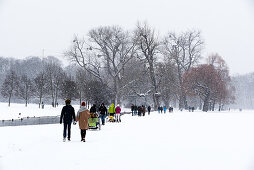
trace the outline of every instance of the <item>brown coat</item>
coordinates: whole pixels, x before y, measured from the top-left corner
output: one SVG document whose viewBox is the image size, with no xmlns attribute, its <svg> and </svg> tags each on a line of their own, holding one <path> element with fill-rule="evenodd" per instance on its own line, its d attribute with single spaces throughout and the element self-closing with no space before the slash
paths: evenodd
<svg viewBox="0 0 254 170">
<path fill-rule="evenodd" d="M 89 125 L 89 120 L 90 114 L 88 109 L 85 110 L 81 112 L 78 112 L 78 114 L 76 120 L 77 122 L 78 120 L 79 124 L 80 129 L 88 129 L 89 127 L 88 123 Z"/>
</svg>

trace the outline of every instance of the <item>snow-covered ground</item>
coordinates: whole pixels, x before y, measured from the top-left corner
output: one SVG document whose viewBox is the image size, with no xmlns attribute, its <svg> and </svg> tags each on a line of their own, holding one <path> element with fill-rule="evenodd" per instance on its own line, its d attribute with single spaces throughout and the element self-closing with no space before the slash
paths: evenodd
<svg viewBox="0 0 254 170">
<path fill-rule="evenodd" d="M 128 115 L 123 115 L 121 123 L 108 123 L 102 127 L 102 131 L 87 131 L 86 143 L 80 142 L 80 135 L 78 125 L 72 126 L 72 140 L 69 142 L 62 142 L 62 133 L 63 125 L 58 124 L 54 125 L 42 125 L 11 127 L 0 127 L 0 170 L 72 170 L 82 170 L 86 169 L 95 170 L 177 170 L 254 170 L 254 137 L 253 133 L 254 125 L 254 112 L 224 112 L 220 113 L 216 112 L 205 113 L 201 112 L 177 112 L 164 114 L 160 114 L 153 112 L 150 116 L 140 117 Z"/>
<path fill-rule="evenodd" d="M 10 106 L 9 108 L 7 103 L 0 103 L 0 109 L 1 107 L 0 114 L 0 120 L 4 120 L 17 119 L 24 118 L 28 116 L 31 117 L 50 116 L 57 116 L 61 114 L 61 112 L 63 105 L 59 105 L 58 107 L 54 108 L 50 105 L 46 105 L 45 104 L 44 109 L 39 109 L 39 105 L 37 104 L 30 104 L 26 107 L 25 108 L 25 104 L 21 104 L 11 103 L 11 108 Z M 78 111 L 79 107 L 79 105 L 73 105 L 74 108 L 76 112 Z M 130 111 L 130 109 L 123 109 L 123 111 Z"/>
<path fill-rule="evenodd" d="M 4 120 L 17 119 L 29 116 L 30 117 L 49 116 L 53 116 L 60 115 L 61 113 L 62 105 L 59 105 L 59 107 L 54 108 L 50 105 L 46 105 L 45 104 L 44 109 L 39 109 L 39 105 L 37 104 L 30 104 L 26 107 L 25 108 L 25 104 L 21 104 L 11 103 L 11 108 L 10 106 L 9 108 L 7 103 L 0 103 L 0 109 L 1 107 L 0 114 L 0 120 Z M 76 107 L 78 110 L 78 106 L 74 106 L 76 110 Z"/>
</svg>

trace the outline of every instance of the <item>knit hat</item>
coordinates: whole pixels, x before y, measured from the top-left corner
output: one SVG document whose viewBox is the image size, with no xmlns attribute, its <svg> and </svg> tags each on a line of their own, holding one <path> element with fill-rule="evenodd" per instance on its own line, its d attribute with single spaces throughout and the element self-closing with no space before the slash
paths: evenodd
<svg viewBox="0 0 254 170">
<path fill-rule="evenodd" d="M 81 106 L 85 106 L 86 104 L 87 103 L 83 102 L 82 101 Z"/>
</svg>

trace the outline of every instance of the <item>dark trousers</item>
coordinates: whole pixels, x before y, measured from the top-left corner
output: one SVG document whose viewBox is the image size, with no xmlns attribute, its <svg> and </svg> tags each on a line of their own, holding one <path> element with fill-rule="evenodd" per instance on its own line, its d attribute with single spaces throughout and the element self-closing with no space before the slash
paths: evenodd
<svg viewBox="0 0 254 170">
<path fill-rule="evenodd" d="M 64 123 L 64 126 L 63 137 L 66 138 L 66 132 L 68 128 L 68 139 L 70 139 L 71 135 L 71 122 L 67 123 Z"/>
<path fill-rule="evenodd" d="M 105 119 L 106 115 L 104 114 L 101 115 L 101 119 L 103 126 L 105 123 Z"/>
<path fill-rule="evenodd" d="M 81 129 L 81 139 L 85 139 L 86 133 L 86 129 Z"/>
</svg>

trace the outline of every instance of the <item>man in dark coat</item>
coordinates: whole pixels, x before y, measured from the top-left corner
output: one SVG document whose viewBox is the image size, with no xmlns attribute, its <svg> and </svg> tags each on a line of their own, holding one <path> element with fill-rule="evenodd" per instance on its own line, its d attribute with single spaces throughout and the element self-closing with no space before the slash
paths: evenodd
<svg viewBox="0 0 254 170">
<path fill-rule="evenodd" d="M 143 111 L 143 110 L 142 106 L 138 106 L 138 116 L 142 116 L 141 115 Z"/>
<path fill-rule="evenodd" d="M 99 110 L 102 122 L 102 125 L 105 125 L 105 118 L 107 113 L 107 109 L 104 104 L 103 102 L 99 108 Z"/>
<path fill-rule="evenodd" d="M 150 104 L 147 109 L 148 109 L 148 115 L 150 115 L 150 113 L 151 109 Z"/>
<path fill-rule="evenodd" d="M 131 108 L 132 115 L 133 117 L 134 109 L 134 105 L 132 103 Z"/>
<path fill-rule="evenodd" d="M 138 108 L 135 104 L 134 107 L 134 115 L 137 115 Z"/>
<path fill-rule="evenodd" d="M 60 124 L 64 123 L 63 140 L 64 142 L 66 139 L 66 131 L 68 128 L 68 139 L 70 142 L 71 134 L 71 125 L 72 121 L 75 121 L 75 112 L 74 108 L 70 105 L 71 101 L 72 100 L 67 99 L 65 102 L 66 104 L 67 105 L 63 107 L 62 110 L 60 118 Z"/>
<path fill-rule="evenodd" d="M 145 114 L 146 110 L 144 105 L 142 105 L 142 115 L 145 116 Z"/>
</svg>

